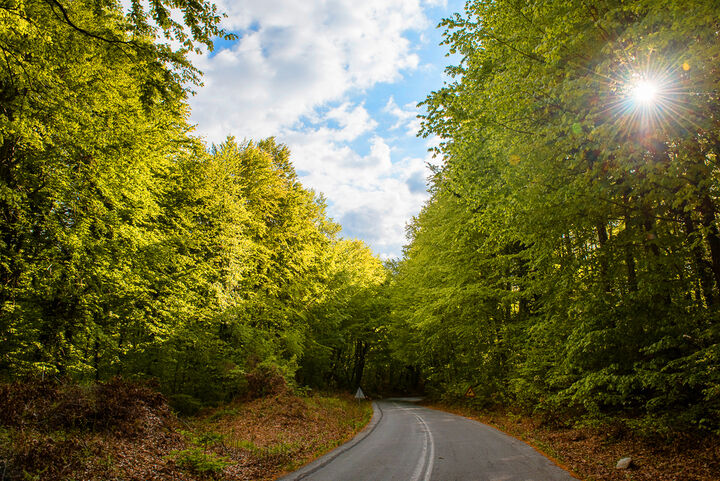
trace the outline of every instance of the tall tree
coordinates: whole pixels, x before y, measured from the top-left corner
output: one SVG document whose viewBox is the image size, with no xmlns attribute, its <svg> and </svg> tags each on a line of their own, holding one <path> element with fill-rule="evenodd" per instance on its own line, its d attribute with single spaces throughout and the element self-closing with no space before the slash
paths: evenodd
<svg viewBox="0 0 720 481">
<path fill-rule="evenodd" d="M 717 280 L 714 275 L 717 230 L 716 205 L 718 119 L 715 110 L 720 77 L 713 65 L 718 53 L 716 7 L 709 1 L 693 2 L 691 12 L 674 2 L 614 2 L 550 1 L 528 4 L 469 1 L 464 12 L 444 21 L 450 51 L 461 54 L 461 63 L 448 69 L 456 81 L 427 97 L 423 133 L 443 138 L 438 151 L 443 157 L 438 190 L 427 209 L 445 211 L 450 232 L 478 232 L 470 266 L 479 283 L 494 290 L 502 317 L 477 309 L 467 322 L 460 313 L 450 315 L 470 334 L 479 318 L 485 330 L 499 317 L 505 331 L 520 329 L 509 349 L 517 353 L 514 362 L 503 366 L 504 379 L 496 392 L 533 405 L 590 412 L 637 412 L 661 417 L 679 408 L 687 414 L 683 421 L 699 422 L 718 407 L 714 397 L 720 381 L 711 365 L 718 359 Z M 440 258 L 437 244 L 423 241 L 439 228 L 421 220 L 409 248 L 405 271 L 413 270 L 424 247 L 431 266 L 451 272 L 454 261 Z M 409 315 L 419 327 L 439 314 L 432 307 L 434 290 Z M 646 104 L 631 94 L 649 82 L 657 82 L 658 104 Z M 467 214 L 456 217 L 442 207 L 450 196 Z M 463 286 L 462 281 L 448 276 L 444 289 Z M 486 346 L 477 353 L 476 365 L 494 350 Z M 452 349 L 455 338 L 428 344 Z M 441 386 L 464 378 L 451 371 Z M 687 38 L 696 40 L 686 49 Z"/>
</svg>

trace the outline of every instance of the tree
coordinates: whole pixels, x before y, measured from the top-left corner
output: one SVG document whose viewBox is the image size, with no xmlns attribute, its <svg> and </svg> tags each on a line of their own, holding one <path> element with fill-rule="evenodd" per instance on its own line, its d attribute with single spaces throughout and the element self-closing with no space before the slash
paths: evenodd
<svg viewBox="0 0 720 481">
<path fill-rule="evenodd" d="M 381 334 L 387 319 L 387 302 L 381 292 L 387 274 L 383 265 L 361 241 L 340 239 L 332 242 L 327 249 L 319 282 L 325 289 L 320 300 L 308 313 L 309 334 L 298 375 L 301 383 L 354 389 L 361 384 L 368 359 L 374 349 L 379 348 Z"/>
<path fill-rule="evenodd" d="M 315 332 L 313 315 L 338 292 L 345 297 L 334 307 L 346 336 L 361 347 L 355 354 L 354 378 L 360 380 L 375 319 L 363 309 L 377 310 L 370 294 L 385 274 L 380 263 L 364 245 L 336 239 L 340 227 L 327 217 L 324 199 L 301 185 L 292 165 L 288 148 L 271 138 L 258 142 L 229 140 L 209 148 L 193 138 L 186 120 L 188 83 L 200 80 L 186 57 L 188 51 L 223 35 L 214 6 L 208 2 L 153 1 L 146 13 L 136 1 L 125 16 L 116 2 L 36 0 L 0 6 L 0 83 L 3 87 L 0 115 L 0 372 L 5 377 L 36 375 L 99 380 L 118 374 L 158 379 L 162 390 L 188 406 L 225 400 L 254 388 L 248 381 L 284 377 L 290 383 L 305 353 L 324 333 Z M 173 9 L 183 13 L 183 25 L 173 20 Z"/>
<path fill-rule="evenodd" d="M 492 319 L 501 319 L 501 331 L 515 332 L 514 361 L 503 365 L 496 395 L 508 395 L 529 405 L 583 413 L 639 413 L 660 418 L 681 409 L 687 416 L 680 421 L 697 423 L 718 408 L 714 397 L 720 380 L 709 366 L 718 359 L 717 280 L 714 275 L 717 228 L 717 121 L 718 71 L 712 66 L 718 53 L 717 20 L 712 2 L 693 2 L 692 14 L 673 2 L 606 2 L 590 5 L 580 2 L 551 1 L 533 4 L 470 1 L 462 14 L 443 22 L 450 51 L 462 55 L 461 63 L 448 69 L 456 81 L 427 97 L 423 134 L 443 137 L 438 152 L 444 157 L 436 193 L 426 209 L 444 211 L 452 246 L 461 232 L 476 232 L 468 264 L 475 279 L 496 297 L 487 300 L 506 315 L 494 316 L 491 309 L 477 311 L 467 318 L 459 312 L 449 314 L 463 332 L 473 332 L 474 321 L 480 320 L 484 330 L 492 329 Z M 440 272 L 454 272 L 455 258 L 443 259 L 434 240 L 438 222 L 423 222 L 421 217 L 408 251 L 405 271 L 421 270 L 420 252 L 427 250 L 427 262 Z M 637 106 L 627 97 L 636 80 L 645 76 L 663 82 L 661 112 Z M 439 290 L 435 287 L 407 315 L 416 329 L 443 312 L 433 308 Z M 443 205 L 448 197 L 463 207 L 465 215 L 452 215 Z M 460 288 L 464 281 L 439 275 L 444 289 Z M 453 341 L 429 339 L 428 347 L 453 349 Z M 479 365 L 495 348 L 484 346 L 474 360 Z M 696 40 L 681 56 L 677 50 L 690 36 Z M 442 387 L 464 376 L 455 374 L 439 383 Z"/>
<path fill-rule="evenodd" d="M 95 28 L 107 35 L 124 36 L 122 16 L 112 7 L 96 13 L 89 4 L 77 2 L 66 8 L 52 2 L 11 3 L 0 10 L 3 60 L 0 75 L 4 96 L 0 118 L 0 214 L 3 225 L 0 278 L 2 304 L 3 368 L 19 372 L 39 370 L 66 373 L 99 372 L 101 362 L 106 363 L 116 355 L 121 330 L 114 320 L 119 315 L 132 319 L 141 308 L 135 301 L 147 296 L 147 285 L 132 264 L 138 254 L 156 241 L 158 234 L 150 220 L 159 213 L 158 199 L 164 187 L 156 182 L 172 168 L 172 157 L 187 145 L 183 88 L 170 75 L 165 96 L 151 99 L 146 95 L 147 61 L 131 57 L 122 48 L 89 36 L 76 26 L 92 21 Z M 77 19 L 71 26 L 66 17 Z"/>
</svg>

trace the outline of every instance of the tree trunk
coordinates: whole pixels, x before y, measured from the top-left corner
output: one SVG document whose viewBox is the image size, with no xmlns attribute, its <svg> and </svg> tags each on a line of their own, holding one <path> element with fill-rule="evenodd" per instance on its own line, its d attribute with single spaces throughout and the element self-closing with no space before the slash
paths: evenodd
<svg viewBox="0 0 720 481">
<path fill-rule="evenodd" d="M 705 238 L 708 245 L 711 257 L 711 267 L 716 283 L 716 288 L 720 288 L 720 238 L 718 235 L 718 230 L 716 224 L 716 215 L 713 203 L 709 196 L 705 195 L 701 203 L 700 208 L 703 226 L 706 230 Z"/>
<path fill-rule="evenodd" d="M 630 292 L 634 292 L 638 291 L 636 272 L 635 262 L 632 250 L 632 240 L 630 237 L 630 231 L 631 220 L 628 212 L 626 210 L 625 217 L 625 230 L 627 239 L 624 245 L 625 261 L 627 272 L 628 288 Z"/>
<path fill-rule="evenodd" d="M 710 264 L 704 257 L 704 253 L 700 245 L 694 242 L 694 238 L 697 232 L 691 217 L 686 211 L 683 215 L 683 221 L 688 240 L 693 245 L 692 252 L 694 262 L 703 295 L 707 306 L 710 307 L 715 304 L 715 296 L 713 290 L 713 277 Z"/>
<path fill-rule="evenodd" d="M 93 365 L 95 372 L 95 382 L 99 382 L 100 378 L 99 355 L 99 340 L 97 334 L 94 339 L 93 354 Z"/>
<path fill-rule="evenodd" d="M 611 284 L 608 277 L 609 271 L 609 267 L 607 258 L 607 254 L 605 251 L 605 247 L 608 240 L 607 228 L 605 222 L 598 222 L 596 225 L 599 249 L 598 258 L 600 265 L 600 277 L 604 292 L 611 292 Z"/>
<path fill-rule="evenodd" d="M 360 386 L 364 370 L 365 364 L 366 355 L 368 348 L 368 344 L 360 340 L 357 339 L 355 349 L 355 362 L 352 379 L 353 385 L 352 387 Z"/>
</svg>

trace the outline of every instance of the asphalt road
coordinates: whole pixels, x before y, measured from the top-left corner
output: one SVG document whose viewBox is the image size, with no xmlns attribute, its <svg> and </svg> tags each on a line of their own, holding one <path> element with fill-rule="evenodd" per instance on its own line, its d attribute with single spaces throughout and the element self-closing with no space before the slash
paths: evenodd
<svg viewBox="0 0 720 481">
<path fill-rule="evenodd" d="M 484 424 L 451 414 L 418 406 L 400 399 L 373 402 L 374 416 L 368 427 L 351 441 L 298 470 L 283 477 L 281 481 L 388 481 L 392 480 L 413 481 L 466 481 L 566 481 L 576 479 L 528 445 Z"/>
</svg>

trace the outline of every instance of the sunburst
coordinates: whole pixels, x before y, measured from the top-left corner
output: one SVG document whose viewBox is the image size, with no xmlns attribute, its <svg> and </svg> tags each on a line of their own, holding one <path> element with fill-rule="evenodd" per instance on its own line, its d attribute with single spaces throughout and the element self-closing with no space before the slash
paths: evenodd
<svg viewBox="0 0 720 481">
<path fill-rule="evenodd" d="M 637 82 L 633 87 L 631 93 L 636 105 L 651 109 L 655 104 L 658 98 L 659 89 L 656 83 L 652 80 L 648 79 L 644 79 Z"/>
<path fill-rule="evenodd" d="M 606 108 L 600 113 L 609 114 L 610 118 L 620 129 L 621 135 L 633 136 L 640 134 L 645 136 L 666 135 L 673 136 L 698 126 L 697 108 L 692 104 L 698 93 L 690 88 L 689 64 L 676 58 L 661 61 L 650 52 L 645 62 L 637 62 L 637 58 L 624 58 L 615 74 L 603 78 L 609 88 Z"/>
</svg>

